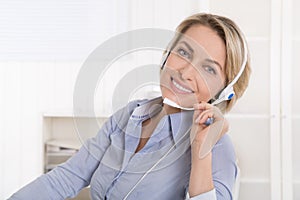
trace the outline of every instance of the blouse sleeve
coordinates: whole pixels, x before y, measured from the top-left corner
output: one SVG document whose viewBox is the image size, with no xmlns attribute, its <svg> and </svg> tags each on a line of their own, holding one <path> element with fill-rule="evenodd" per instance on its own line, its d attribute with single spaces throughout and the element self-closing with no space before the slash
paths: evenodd
<svg viewBox="0 0 300 200">
<path fill-rule="evenodd" d="M 191 198 L 190 197 L 188 192 L 186 195 L 186 196 L 185 200 L 215 200 L 217 199 L 216 194 L 216 190 L 214 189 L 210 191 L 204 193 Z"/>
<path fill-rule="evenodd" d="M 128 119 L 135 107 L 146 100 L 137 100 L 130 102 L 124 107 L 120 109 L 109 118 L 104 124 L 95 137 L 88 139 L 76 154 L 64 163 L 58 166 L 46 174 L 39 177 L 12 195 L 9 200 L 39 199 L 48 200 L 58 200 L 76 196 L 80 190 L 89 185 L 92 177 L 108 147 L 111 143 L 110 136 L 116 129 L 126 125 Z"/>
<path fill-rule="evenodd" d="M 77 153 L 64 163 L 58 166 L 46 174 L 39 177 L 32 182 L 22 188 L 11 196 L 9 200 L 33 199 L 54 200 L 64 199 L 76 196 L 80 190 L 89 185 L 91 178 L 99 163 L 110 143 L 109 135 L 112 131 L 114 124 L 111 116 L 104 124 L 100 130 L 95 137 L 87 140 Z"/>
<path fill-rule="evenodd" d="M 208 192 L 198 195 L 194 197 L 190 198 L 187 191 L 185 200 L 215 200 L 213 199 L 222 200 L 229 200 L 233 199 L 233 190 L 237 174 L 237 169 L 236 158 L 234 148 L 230 138 L 228 134 L 226 134 L 217 142 L 212 151 L 212 172 L 214 187 L 214 189 Z"/>
</svg>

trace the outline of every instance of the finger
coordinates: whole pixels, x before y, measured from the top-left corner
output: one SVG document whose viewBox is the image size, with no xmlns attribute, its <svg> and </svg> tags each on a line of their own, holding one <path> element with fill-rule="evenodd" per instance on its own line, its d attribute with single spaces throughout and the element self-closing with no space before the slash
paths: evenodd
<svg viewBox="0 0 300 200">
<path fill-rule="evenodd" d="M 210 110 L 206 110 L 201 113 L 200 114 L 197 118 L 196 117 L 195 123 L 201 124 L 205 122 L 207 119 L 207 118 L 211 117 L 212 118 L 214 117 L 214 113 L 213 109 L 208 109 Z"/>
<path fill-rule="evenodd" d="M 219 108 L 215 106 L 212 106 L 210 110 L 209 108 L 210 111 L 211 109 L 214 114 L 213 118 L 214 117 L 216 120 L 223 120 L 224 119 L 224 115 L 223 114 Z M 203 115 L 203 112 L 202 113 Z"/>
<path fill-rule="evenodd" d="M 194 109 L 206 110 L 211 108 L 214 106 L 210 104 L 205 102 L 200 102 L 202 103 L 198 103 L 193 105 Z"/>
<path fill-rule="evenodd" d="M 204 124 L 206 122 L 208 122 L 206 121 L 210 118 L 214 118 L 214 113 L 212 111 L 208 111 L 203 114 L 202 115 L 199 121 L 200 124 Z"/>
<path fill-rule="evenodd" d="M 204 110 L 194 110 L 193 120 L 195 121 L 201 114 Z"/>
<path fill-rule="evenodd" d="M 205 102 L 201 102 L 201 103 L 194 104 L 194 110 L 195 108 L 194 117 L 194 121 L 196 120 L 197 123 L 199 121 L 201 117 L 199 117 L 202 113 L 209 109 L 213 108 L 214 106 L 211 105 Z"/>
<path fill-rule="evenodd" d="M 202 110 L 207 110 L 213 108 L 215 110 L 215 114 L 217 118 L 222 118 L 223 115 L 221 111 L 218 107 L 214 106 L 211 104 L 204 102 L 200 102 L 202 103 L 194 104 L 194 109 L 197 110 L 197 109 Z"/>
</svg>

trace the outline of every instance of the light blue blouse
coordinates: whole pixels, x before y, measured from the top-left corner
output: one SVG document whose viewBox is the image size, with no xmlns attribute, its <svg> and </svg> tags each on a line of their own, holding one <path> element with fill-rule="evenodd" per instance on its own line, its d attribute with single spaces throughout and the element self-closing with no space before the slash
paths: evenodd
<svg viewBox="0 0 300 200">
<path fill-rule="evenodd" d="M 162 101 L 162 97 L 149 100 L 139 100 L 131 102 L 125 107 L 119 110 L 108 119 L 95 137 L 87 140 L 77 153 L 66 162 L 58 166 L 48 173 L 41 176 L 21 189 L 10 197 L 10 200 L 28 199 L 55 200 L 63 199 L 76 196 L 81 189 L 90 185 L 92 199 L 96 200 L 100 199 L 119 200 L 124 198 L 129 192 L 128 199 L 161 200 L 177 200 L 189 199 L 188 191 L 188 187 L 191 167 L 190 143 L 189 134 L 185 134 L 192 123 L 193 111 L 183 111 L 178 113 L 167 115 L 162 118 L 145 146 L 137 154 L 135 151 L 139 143 L 143 121 L 156 114 L 161 109 Z M 232 192 L 237 171 L 236 161 L 234 149 L 228 134 L 225 134 L 214 147 L 212 151 L 212 164 L 213 180 L 215 189 L 197 196 L 190 199 L 204 200 L 211 199 L 232 199 Z M 162 158 L 168 151 L 169 153 L 157 164 L 158 160 Z M 156 164 L 153 170 L 148 170 Z M 135 187 L 138 181 L 141 182 Z M 146 172 L 146 176 L 142 178 Z"/>
</svg>

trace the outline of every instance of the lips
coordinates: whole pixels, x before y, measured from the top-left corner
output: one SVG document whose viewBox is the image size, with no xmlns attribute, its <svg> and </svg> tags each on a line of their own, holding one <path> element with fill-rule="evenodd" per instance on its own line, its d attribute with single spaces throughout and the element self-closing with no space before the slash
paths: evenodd
<svg viewBox="0 0 300 200">
<path fill-rule="evenodd" d="M 182 94 L 190 94 L 194 92 L 189 88 L 173 78 L 172 76 L 171 78 L 171 86 L 174 91 Z"/>
</svg>

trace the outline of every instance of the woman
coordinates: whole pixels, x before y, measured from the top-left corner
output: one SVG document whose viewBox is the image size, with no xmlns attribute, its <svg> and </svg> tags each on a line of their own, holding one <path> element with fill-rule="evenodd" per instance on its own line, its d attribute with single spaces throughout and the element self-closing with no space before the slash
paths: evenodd
<svg viewBox="0 0 300 200">
<path fill-rule="evenodd" d="M 232 199 L 232 192 L 237 171 L 235 153 L 229 136 L 225 134 L 228 129 L 228 124 L 222 114 L 230 110 L 238 98 L 240 98 L 247 87 L 250 73 L 249 58 L 241 75 L 233 86 L 235 94 L 232 98 L 213 106 L 212 104 L 225 87 L 234 79 L 240 70 L 245 54 L 246 47 L 241 32 L 234 22 L 224 17 L 208 14 L 196 14 L 184 20 L 177 28 L 178 33 L 165 53 L 161 73 L 161 85 L 162 97 L 149 100 L 141 100 L 130 102 L 127 106 L 113 114 L 94 138 L 88 140 L 78 153 L 65 163 L 57 167 L 48 173 L 43 175 L 14 194 L 10 199 L 64 199 L 68 197 L 73 197 L 84 187 L 91 185 L 91 199 Z M 163 103 L 163 99 L 169 99 L 180 106 L 173 106 Z M 211 125 L 204 125 L 208 119 L 214 119 Z M 195 111 L 182 109 L 184 107 L 193 107 Z"/>
</svg>

